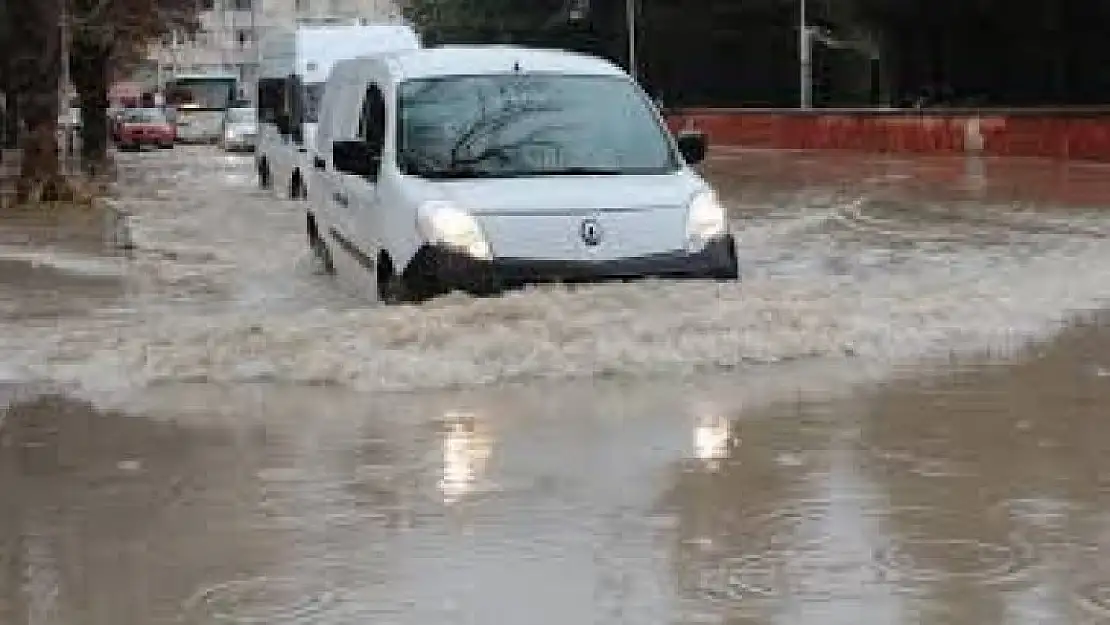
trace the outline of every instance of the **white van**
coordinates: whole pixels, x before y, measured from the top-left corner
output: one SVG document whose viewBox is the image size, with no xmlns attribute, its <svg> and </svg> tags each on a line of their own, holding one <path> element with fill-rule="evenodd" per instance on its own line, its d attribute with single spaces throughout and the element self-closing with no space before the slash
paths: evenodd
<svg viewBox="0 0 1110 625">
<path fill-rule="evenodd" d="M 261 43 L 262 50 L 257 102 L 259 131 L 255 158 L 260 187 L 274 189 L 280 197 L 305 198 L 307 171 L 311 162 L 310 148 L 314 145 L 318 106 L 326 78 L 337 61 L 387 51 L 420 48 L 418 33 L 410 26 L 402 24 L 375 24 L 349 20 L 347 24 L 325 23 L 317 25 L 301 25 L 289 30 L 277 29 L 270 31 Z"/>
<path fill-rule="evenodd" d="M 454 290 L 485 294 L 524 284 L 652 277 L 733 280 L 738 276 L 736 253 L 726 214 L 714 191 L 690 166 L 705 158 L 706 137 L 698 132 L 672 137 L 655 105 L 629 76 L 606 60 L 575 53 L 504 46 L 452 46 L 424 49 L 338 63 L 328 79 L 322 105 L 307 221 L 309 242 L 323 268 L 363 270 L 378 295 L 385 302 L 416 301 Z"/>
</svg>

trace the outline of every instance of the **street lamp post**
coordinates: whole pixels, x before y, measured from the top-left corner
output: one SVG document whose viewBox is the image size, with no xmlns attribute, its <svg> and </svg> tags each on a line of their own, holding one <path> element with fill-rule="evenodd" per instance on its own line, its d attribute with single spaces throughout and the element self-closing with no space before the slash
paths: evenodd
<svg viewBox="0 0 1110 625">
<path fill-rule="evenodd" d="M 61 4 L 60 27 L 60 44 L 59 49 L 61 69 L 59 96 L 59 115 L 63 121 L 62 128 L 62 153 L 67 156 L 72 152 L 71 134 L 73 130 L 70 125 L 70 107 L 69 99 L 71 78 L 70 65 L 70 24 L 68 0 L 63 0 Z"/>
<path fill-rule="evenodd" d="M 811 109 L 812 89 L 811 46 L 812 41 L 807 16 L 807 0 L 799 0 L 799 69 L 800 73 L 799 82 L 799 105 L 801 109 Z"/>
</svg>

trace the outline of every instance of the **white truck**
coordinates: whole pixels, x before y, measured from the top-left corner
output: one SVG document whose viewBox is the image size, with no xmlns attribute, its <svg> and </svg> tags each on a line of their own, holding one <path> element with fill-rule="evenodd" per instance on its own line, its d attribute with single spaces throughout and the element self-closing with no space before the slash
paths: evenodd
<svg viewBox="0 0 1110 625">
<path fill-rule="evenodd" d="M 308 175 L 313 162 L 318 108 L 327 76 L 336 62 L 341 60 L 421 47 L 419 36 L 411 26 L 395 23 L 367 23 L 361 20 L 352 20 L 344 23 L 302 24 L 294 28 L 272 31 L 262 40 L 257 102 L 259 134 L 255 157 L 260 187 L 273 189 L 280 196 L 295 199 L 306 199 Z"/>
</svg>

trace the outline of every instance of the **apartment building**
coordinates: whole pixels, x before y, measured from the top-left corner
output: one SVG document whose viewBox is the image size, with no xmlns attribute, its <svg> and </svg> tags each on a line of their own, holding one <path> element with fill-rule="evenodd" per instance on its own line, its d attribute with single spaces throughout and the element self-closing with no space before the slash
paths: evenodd
<svg viewBox="0 0 1110 625">
<path fill-rule="evenodd" d="M 161 82 L 171 75 L 189 73 L 219 73 L 236 75 L 240 80 L 244 97 L 250 97 L 257 81 L 259 44 L 269 28 L 293 28 L 297 23 L 333 18 L 361 18 L 370 21 L 395 21 L 400 19 L 399 10 L 394 0 L 197 0 L 200 6 L 200 29 L 195 33 L 172 33 L 150 47 L 148 58 L 150 80 Z"/>
</svg>

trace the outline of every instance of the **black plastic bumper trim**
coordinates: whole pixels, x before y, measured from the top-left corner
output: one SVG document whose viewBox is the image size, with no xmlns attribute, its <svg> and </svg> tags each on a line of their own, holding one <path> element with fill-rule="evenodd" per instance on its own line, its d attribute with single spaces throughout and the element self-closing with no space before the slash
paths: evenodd
<svg viewBox="0 0 1110 625">
<path fill-rule="evenodd" d="M 652 278 L 673 279 L 733 280 L 739 278 L 734 238 L 730 234 L 709 242 L 703 250 L 693 253 L 677 251 L 646 256 L 596 261 L 568 261 L 514 258 L 476 259 L 456 250 L 434 245 L 424 245 L 406 268 L 405 277 L 411 281 L 435 285 L 444 291 L 459 289 L 474 292 L 488 292 L 534 284 L 567 282 L 572 283 L 598 282 Z"/>
</svg>

